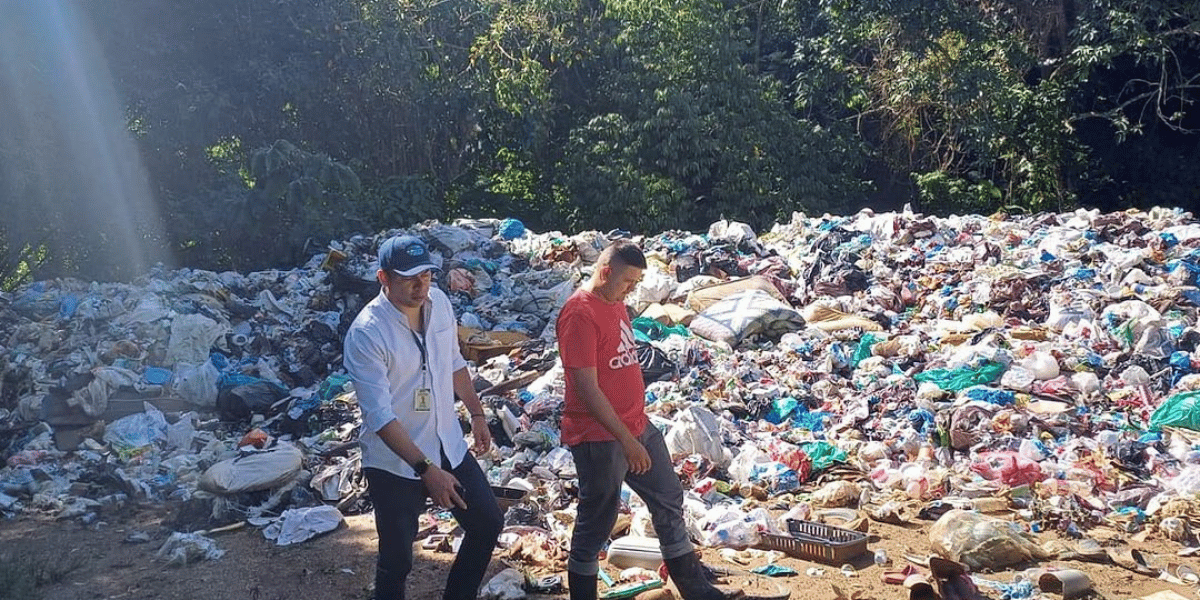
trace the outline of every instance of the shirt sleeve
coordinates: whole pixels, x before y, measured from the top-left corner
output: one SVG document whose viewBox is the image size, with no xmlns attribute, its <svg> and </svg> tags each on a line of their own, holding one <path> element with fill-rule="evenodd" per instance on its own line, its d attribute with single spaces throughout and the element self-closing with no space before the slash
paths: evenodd
<svg viewBox="0 0 1200 600">
<path fill-rule="evenodd" d="M 588 318 L 586 314 L 576 310 L 562 316 L 557 329 L 560 357 L 565 368 L 584 368 L 597 367 L 598 330 L 594 320 Z"/>
<path fill-rule="evenodd" d="M 467 362 L 462 353 L 458 337 L 458 322 L 448 297 L 443 294 L 441 297 L 445 312 L 448 316 L 451 326 L 452 336 L 451 347 L 453 351 L 451 357 L 451 372 L 454 373 L 467 366 Z"/>
<path fill-rule="evenodd" d="M 387 370 L 387 362 L 382 344 L 365 330 L 352 327 L 347 333 L 344 345 L 343 363 L 354 383 L 357 400 L 362 412 L 363 427 L 372 432 L 378 432 L 388 423 L 397 418 L 391 405 L 392 401 Z"/>
</svg>

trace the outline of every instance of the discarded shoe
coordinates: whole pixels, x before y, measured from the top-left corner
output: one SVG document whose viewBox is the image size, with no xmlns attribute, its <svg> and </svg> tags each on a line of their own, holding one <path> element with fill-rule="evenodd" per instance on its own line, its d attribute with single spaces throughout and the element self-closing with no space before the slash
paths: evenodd
<svg viewBox="0 0 1200 600">
<path fill-rule="evenodd" d="M 937 556 L 931 556 L 929 563 L 932 574 L 938 586 L 939 593 L 944 600 L 983 600 L 983 599 L 963 564 Z"/>
<path fill-rule="evenodd" d="M 1113 563 L 1121 567 L 1140 574 L 1151 577 L 1158 577 L 1162 570 L 1149 565 L 1145 557 L 1139 550 L 1131 548 L 1117 550 L 1110 550 L 1108 554 Z"/>
<path fill-rule="evenodd" d="M 916 573 L 907 577 L 903 583 L 905 587 L 909 592 L 909 600 L 940 600 L 940 596 L 931 583 L 925 574 Z"/>
<path fill-rule="evenodd" d="M 882 579 L 884 583 L 895 585 L 901 585 L 907 580 L 909 576 L 919 573 L 918 569 L 912 565 L 908 565 L 901 569 L 886 570 L 882 574 Z"/>
</svg>

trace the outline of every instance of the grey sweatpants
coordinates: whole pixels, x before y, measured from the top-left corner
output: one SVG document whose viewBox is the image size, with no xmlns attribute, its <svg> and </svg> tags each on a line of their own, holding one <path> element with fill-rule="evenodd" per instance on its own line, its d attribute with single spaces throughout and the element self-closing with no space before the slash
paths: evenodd
<svg viewBox="0 0 1200 600">
<path fill-rule="evenodd" d="M 586 442 L 570 447 L 578 474 L 579 498 L 568 563 L 568 571 L 584 575 L 597 575 L 599 567 L 598 557 L 614 526 L 618 515 L 622 482 L 626 482 L 641 498 L 648 507 L 663 557 L 674 558 L 694 551 L 683 517 L 683 491 L 661 432 L 649 423 L 639 438 L 651 458 L 651 470 L 641 474 L 629 473 L 627 459 L 619 443 L 615 441 Z"/>
</svg>

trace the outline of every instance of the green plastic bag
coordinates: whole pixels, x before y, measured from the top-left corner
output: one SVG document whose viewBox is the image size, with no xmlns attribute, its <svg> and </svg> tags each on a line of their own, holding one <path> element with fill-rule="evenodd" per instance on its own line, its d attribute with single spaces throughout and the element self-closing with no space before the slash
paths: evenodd
<svg viewBox="0 0 1200 600">
<path fill-rule="evenodd" d="M 994 382 L 1002 376 L 1006 369 L 1003 364 L 987 361 L 977 369 L 966 367 L 955 369 L 936 369 L 919 373 L 914 376 L 915 380 L 921 382 L 929 381 L 935 383 L 940 389 L 950 392 L 957 392 L 976 385 L 982 385 Z"/>
<path fill-rule="evenodd" d="M 690 336 L 690 331 L 684 325 L 667 326 L 653 319 L 645 317 L 637 317 L 632 322 L 634 334 L 636 340 L 645 342 L 662 340 L 671 335 Z"/>
<path fill-rule="evenodd" d="M 845 462 L 848 454 L 829 443 L 824 441 L 814 441 L 805 443 L 800 445 L 800 449 L 808 456 L 812 464 L 812 471 L 814 472 L 826 469 L 836 462 Z"/>
<path fill-rule="evenodd" d="M 1168 426 L 1178 427 L 1200 431 L 1200 407 L 1198 403 L 1200 399 L 1200 391 L 1191 391 L 1177 394 L 1164 401 L 1152 414 L 1149 425 L 1149 430 L 1156 431 Z"/>
<path fill-rule="evenodd" d="M 852 359 L 853 366 L 856 367 L 865 359 L 871 357 L 871 350 L 878 340 L 870 333 L 865 333 L 860 340 L 858 347 L 856 349 Z"/>
</svg>

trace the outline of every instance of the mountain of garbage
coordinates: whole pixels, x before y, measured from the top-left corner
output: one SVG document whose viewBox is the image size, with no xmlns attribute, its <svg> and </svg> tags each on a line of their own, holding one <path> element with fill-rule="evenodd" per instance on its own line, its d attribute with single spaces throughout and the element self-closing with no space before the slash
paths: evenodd
<svg viewBox="0 0 1200 600">
<path fill-rule="evenodd" d="M 984 536 L 1009 540 L 1002 551 L 947 524 L 931 543 L 934 552 L 979 569 L 1050 556 L 1034 536 L 1047 530 L 1108 543 L 1135 532 L 1161 534 L 1191 549 L 1200 523 L 1200 328 L 1200 222 L 1179 209 L 1138 212 L 934 217 L 909 211 L 816 217 L 799 214 L 761 234 L 736 221 L 719 221 L 702 233 L 671 231 L 637 238 L 650 264 L 629 300 L 653 423 L 664 431 L 688 493 L 687 516 L 695 538 L 709 546 L 769 546 L 788 532 L 788 520 L 840 516 L 850 530 L 858 519 L 897 522 L 936 520 L 961 509 L 1008 514 L 1021 530 Z M 588 272 L 604 245 L 628 232 L 534 233 L 513 219 L 427 223 L 336 241 L 296 269 L 244 273 L 158 269 L 129 284 L 41 280 L 0 296 L 0 516 L 39 513 L 89 523 L 128 501 L 178 503 L 178 535 L 248 519 L 278 543 L 297 543 L 348 514 L 370 510 L 355 443 L 360 422 L 352 385 L 341 366 L 341 338 L 359 309 L 378 292 L 374 262 L 379 242 L 402 231 L 425 238 L 443 265 L 436 283 L 450 295 L 460 321 L 459 340 L 485 404 L 497 447 L 480 458 L 501 499 L 511 531 L 506 552 L 549 565 L 560 560 L 570 535 L 574 466 L 557 439 L 563 384 L 553 329 L 557 310 Z M 647 513 L 634 494 L 625 506 L 631 532 L 650 535 Z M 769 499 L 788 510 L 781 516 L 761 507 Z M 531 535 L 546 543 L 522 546 Z"/>
</svg>

